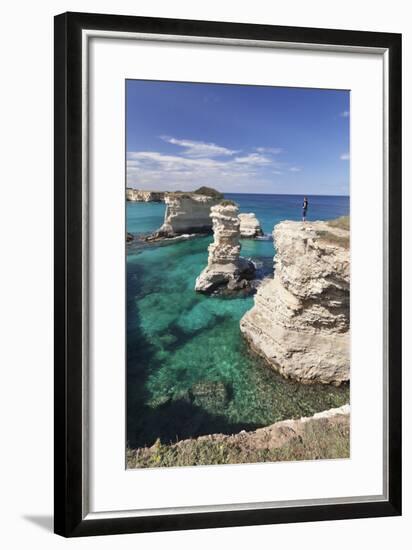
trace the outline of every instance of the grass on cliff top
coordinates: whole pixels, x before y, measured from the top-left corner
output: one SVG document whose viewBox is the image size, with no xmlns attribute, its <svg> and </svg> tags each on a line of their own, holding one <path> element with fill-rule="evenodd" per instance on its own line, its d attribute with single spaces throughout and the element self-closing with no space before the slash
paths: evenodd
<svg viewBox="0 0 412 550">
<path fill-rule="evenodd" d="M 233 441 L 226 439 L 199 439 L 187 440 L 178 445 L 164 445 L 159 440 L 151 447 L 127 451 L 127 468 L 160 467 L 230 464 L 265 462 L 292 461 L 323 459 L 350 458 L 350 448 L 349 424 L 333 424 L 321 421 L 308 426 L 304 436 L 298 436 L 279 448 L 253 449 L 240 439 Z"/>
<path fill-rule="evenodd" d="M 328 221 L 327 223 L 329 226 L 347 230 L 351 229 L 350 228 L 350 217 L 348 216 L 341 216 L 341 217 Z"/>
<path fill-rule="evenodd" d="M 341 235 L 328 231 L 318 231 L 318 235 L 322 241 L 331 244 L 336 245 L 348 249 L 350 244 L 350 239 L 349 234 Z M 350 227 L 350 216 L 343 216 L 334 220 L 326 221 L 327 225 L 331 227 L 349 231 Z"/>
</svg>

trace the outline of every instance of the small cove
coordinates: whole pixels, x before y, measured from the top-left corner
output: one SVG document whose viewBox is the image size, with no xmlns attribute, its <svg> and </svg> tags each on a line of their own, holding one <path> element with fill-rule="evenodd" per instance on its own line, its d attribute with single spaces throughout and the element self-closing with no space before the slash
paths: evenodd
<svg viewBox="0 0 412 550">
<path fill-rule="evenodd" d="M 349 387 L 335 388 L 331 386 L 305 385 L 283 379 L 264 364 L 262 360 L 250 353 L 240 333 L 239 322 L 244 313 L 253 306 L 253 297 L 229 298 L 197 294 L 194 290 L 195 279 L 207 263 L 207 247 L 212 237 L 200 237 L 193 240 L 160 246 L 155 244 L 143 247 L 134 243 L 127 248 L 127 440 L 130 447 L 150 445 L 158 438 L 165 443 L 215 432 L 230 433 L 253 429 L 284 419 L 311 415 L 319 411 L 342 405 L 349 401 Z M 275 224 L 285 219 L 298 220 L 301 214 L 301 197 L 293 195 L 238 195 L 226 194 L 227 198 L 235 200 L 242 212 L 255 212 L 267 237 L 259 240 L 243 240 L 241 254 L 259 262 L 263 274 L 268 275 L 272 272 L 274 249 L 270 234 Z M 160 203 L 129 203 L 127 207 L 127 231 L 136 235 L 153 231 L 159 227 L 163 220 L 165 206 Z M 309 197 L 308 219 L 330 219 L 349 214 L 349 197 Z"/>
</svg>

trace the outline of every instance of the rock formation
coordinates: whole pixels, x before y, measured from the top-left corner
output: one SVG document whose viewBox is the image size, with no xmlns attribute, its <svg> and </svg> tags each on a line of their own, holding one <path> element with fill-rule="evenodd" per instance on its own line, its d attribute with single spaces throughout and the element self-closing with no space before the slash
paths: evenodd
<svg viewBox="0 0 412 550">
<path fill-rule="evenodd" d="M 165 192 L 141 190 L 132 188 L 126 188 L 126 200 L 134 202 L 163 202 L 165 198 Z"/>
<path fill-rule="evenodd" d="M 285 221 L 276 226 L 273 234 L 276 250 L 274 278 L 264 281 L 256 294 L 254 307 L 243 316 L 240 325 L 241 331 L 253 349 L 267 360 L 271 366 L 286 377 L 305 382 L 318 382 L 339 385 L 349 379 L 350 360 L 349 355 L 349 291 L 350 279 L 349 230 L 342 224 L 331 222 L 317 222 L 309 223 Z"/>
<path fill-rule="evenodd" d="M 264 234 L 261 228 L 259 220 L 256 217 L 254 213 L 239 213 L 240 227 L 240 234 L 242 238 L 255 238 Z"/>
<path fill-rule="evenodd" d="M 250 281 L 254 276 L 255 268 L 252 262 L 240 257 L 240 224 L 238 216 L 238 207 L 230 201 L 225 201 L 212 207 L 210 215 L 213 223 L 214 242 L 209 245 L 208 265 L 198 277 L 195 284 L 195 291 L 210 293 L 218 289 L 232 291 L 250 288 Z"/>
<path fill-rule="evenodd" d="M 165 198 L 166 208 L 164 222 L 160 229 L 147 239 L 152 240 L 163 238 L 169 238 L 184 234 L 202 233 L 206 234 L 212 232 L 212 221 L 210 217 L 210 213 L 211 207 L 217 204 L 220 199 L 210 196 L 193 193 L 166 193 Z"/>
</svg>

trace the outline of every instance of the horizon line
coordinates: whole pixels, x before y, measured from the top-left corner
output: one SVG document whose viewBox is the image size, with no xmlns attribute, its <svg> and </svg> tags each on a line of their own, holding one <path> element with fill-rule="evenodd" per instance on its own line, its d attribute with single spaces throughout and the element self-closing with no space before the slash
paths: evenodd
<svg viewBox="0 0 412 550">
<path fill-rule="evenodd" d="M 342 197 L 350 197 L 350 194 L 331 194 L 309 193 L 264 193 L 232 192 L 228 192 L 215 190 L 224 195 L 227 194 L 232 194 L 257 195 L 268 195 L 272 196 L 281 195 L 289 196 L 287 195 L 298 196 L 319 196 Z M 174 193 L 178 192 L 187 193 L 194 193 L 194 191 L 185 190 L 173 191 L 169 190 L 149 189 L 145 189 L 133 187 L 130 187 L 126 185 L 126 189 L 132 189 L 140 191 L 154 192 L 165 193 Z"/>
<path fill-rule="evenodd" d="M 255 194 L 256 195 L 282 195 L 289 196 L 287 195 L 298 196 L 335 196 L 350 197 L 350 195 L 340 194 L 330 194 L 308 193 L 245 193 L 239 192 L 235 193 L 231 192 L 222 192 L 222 194 L 243 194 L 247 195 L 247 194 L 251 195 Z"/>
</svg>

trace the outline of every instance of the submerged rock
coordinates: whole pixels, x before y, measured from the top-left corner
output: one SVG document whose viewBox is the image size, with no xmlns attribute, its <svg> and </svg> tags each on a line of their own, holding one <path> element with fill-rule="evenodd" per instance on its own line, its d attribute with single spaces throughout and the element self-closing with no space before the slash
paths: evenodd
<svg viewBox="0 0 412 550">
<path fill-rule="evenodd" d="M 239 213 L 240 227 L 240 234 L 242 238 L 254 238 L 258 237 L 263 236 L 263 232 L 259 221 L 256 217 L 254 213 Z"/>
<path fill-rule="evenodd" d="M 218 409 L 226 405 L 229 399 L 229 393 L 225 383 L 218 381 L 209 381 L 201 381 L 193 385 L 190 389 L 189 394 L 193 403 L 194 404 L 206 409 Z"/>
<path fill-rule="evenodd" d="M 128 232 L 126 234 L 126 242 L 129 243 L 133 241 L 134 239 L 134 238 L 133 234 L 132 234 Z"/>
<path fill-rule="evenodd" d="M 153 240 L 165 238 L 173 238 L 180 235 L 187 234 L 209 234 L 212 230 L 212 222 L 210 216 L 211 207 L 217 204 L 220 200 L 218 197 L 210 195 L 203 195 L 196 193 L 166 193 L 165 198 L 166 208 L 164 222 L 160 229 L 146 239 Z"/>
<path fill-rule="evenodd" d="M 286 221 L 277 225 L 273 233 L 276 249 L 274 278 L 265 280 L 256 293 L 254 307 L 241 318 L 240 328 L 253 350 L 262 355 L 271 366 L 285 376 L 304 382 L 318 382 L 338 385 L 349 380 L 350 359 L 349 354 L 349 295 L 350 287 L 349 230 L 323 222 L 307 223 Z"/>
<path fill-rule="evenodd" d="M 212 207 L 210 215 L 213 223 L 214 242 L 209 245 L 208 265 L 196 279 L 195 290 L 199 292 L 211 293 L 217 290 L 228 292 L 243 291 L 251 288 L 250 281 L 254 278 L 255 268 L 252 262 L 240 256 L 241 246 L 239 242 L 240 234 L 240 224 L 238 216 L 238 206 L 228 201 L 224 201 L 220 204 Z"/>
</svg>

